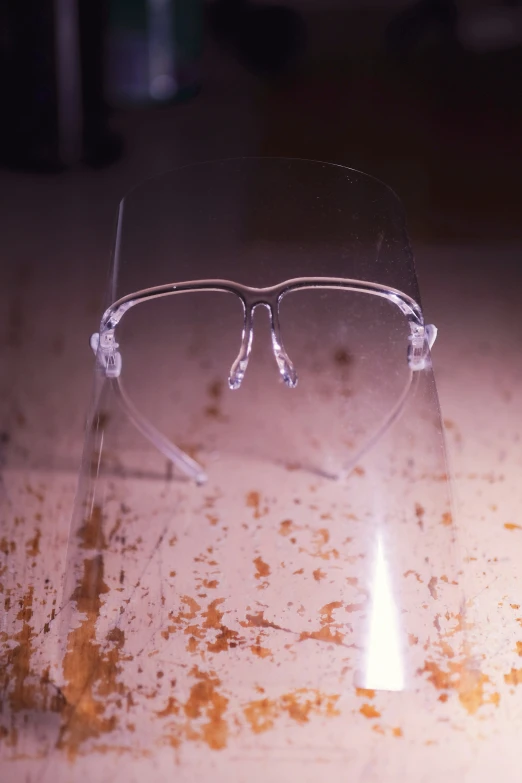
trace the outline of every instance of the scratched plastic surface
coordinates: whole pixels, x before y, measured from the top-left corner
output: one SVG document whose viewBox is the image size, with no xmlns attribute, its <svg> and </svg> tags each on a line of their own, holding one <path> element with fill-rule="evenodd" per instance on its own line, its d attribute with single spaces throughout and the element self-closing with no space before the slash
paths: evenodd
<svg viewBox="0 0 522 783">
<path fill-rule="evenodd" d="M 241 314 L 228 298 L 215 294 L 177 296 L 140 306 L 127 316 L 120 333 L 126 388 L 143 415 L 204 466 L 209 480 L 201 487 L 178 474 L 134 428 L 98 367 L 68 553 L 63 609 L 50 626 L 57 646 L 41 687 L 53 719 L 39 722 L 12 708 L 10 731 L 30 719 L 35 723 L 28 768 L 52 746 L 56 779 L 92 779 L 97 766 L 109 780 L 130 780 L 109 751 L 133 756 L 135 780 L 148 774 L 185 781 L 315 780 L 326 773 L 331 780 L 397 780 L 413 771 L 402 739 L 427 736 L 435 719 L 449 735 L 456 711 L 483 698 L 481 675 L 466 656 L 465 623 L 440 417 L 431 368 L 417 374 L 400 416 L 374 439 L 408 382 L 406 323 L 389 303 L 359 294 L 306 292 L 281 312 L 282 335 L 300 376 L 296 390 L 281 385 L 262 312 L 256 316 L 253 353 L 244 386 L 236 392 L 227 388 L 226 377 L 241 335 Z M 417 282 L 399 203 L 383 185 L 339 167 L 288 161 L 242 162 L 190 168 L 145 184 L 124 201 L 108 300 L 149 285 L 214 276 L 260 287 L 301 275 L 341 276 L 384 283 L 417 297 Z M 33 596 L 16 611 L 22 635 Z"/>
</svg>

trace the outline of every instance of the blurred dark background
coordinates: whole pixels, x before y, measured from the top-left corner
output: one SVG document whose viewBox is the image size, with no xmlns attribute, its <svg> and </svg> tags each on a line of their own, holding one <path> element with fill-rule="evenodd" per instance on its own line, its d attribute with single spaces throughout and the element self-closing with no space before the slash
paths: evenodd
<svg viewBox="0 0 522 783">
<path fill-rule="evenodd" d="M 292 0 L 289 6 L 251 0 L 30 0 L 26 4 L 4 0 L 0 12 L 0 162 L 5 168 L 54 174 L 84 166 L 98 168 L 137 159 L 165 128 L 162 146 L 165 158 L 143 166 L 144 177 L 175 164 L 222 154 L 287 155 L 326 159 L 366 170 L 394 185 L 406 202 L 411 220 L 422 220 L 423 230 L 461 235 L 483 231 L 510 234 L 517 230 L 522 98 L 522 5 L 516 0 L 329 0 Z M 238 150 L 224 138 L 221 150 L 215 139 L 223 124 L 229 127 L 230 139 L 242 138 Z M 180 143 L 187 126 L 195 142 L 188 150 Z"/>
<path fill-rule="evenodd" d="M 82 0 L 3 0 L 0 9 L 0 177 L 2 357 L 2 417 L 15 426 L 31 426 L 44 418 L 47 428 L 73 432 L 88 399 L 90 366 L 87 341 L 99 318 L 118 202 L 128 189 L 150 176 L 189 162 L 245 155 L 282 155 L 327 160 L 363 170 L 389 183 L 403 199 L 420 265 L 421 286 L 438 324 L 453 328 L 447 374 L 458 380 L 462 350 L 454 336 L 466 332 L 469 344 L 489 313 L 483 302 L 508 300 L 519 274 L 522 153 L 522 5 L 512 0 L 287 0 Z M 505 334 L 514 332 L 506 321 L 497 336 L 501 352 Z M 492 354 L 490 332 L 477 341 Z M 63 405 L 64 387 L 71 404 Z"/>
</svg>

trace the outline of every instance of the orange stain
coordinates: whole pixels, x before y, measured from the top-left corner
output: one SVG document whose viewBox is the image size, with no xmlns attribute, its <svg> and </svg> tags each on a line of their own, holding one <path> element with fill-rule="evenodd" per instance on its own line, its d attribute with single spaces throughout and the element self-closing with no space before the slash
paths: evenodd
<svg viewBox="0 0 522 783">
<path fill-rule="evenodd" d="M 256 571 L 255 578 L 260 579 L 270 575 L 270 568 L 268 564 L 264 562 L 261 556 L 259 556 L 253 560 L 256 567 Z"/>
<path fill-rule="evenodd" d="M 381 717 L 381 714 L 373 705 L 365 703 L 361 707 L 359 711 L 363 716 L 369 719 L 372 719 Z"/>
<path fill-rule="evenodd" d="M 515 686 L 522 684 L 522 668 L 518 669 L 512 668 L 510 672 L 504 675 L 504 680 L 507 684 Z"/>
<path fill-rule="evenodd" d="M 279 534 L 283 536 L 287 536 L 293 531 L 294 527 L 292 520 L 286 519 L 281 522 L 279 529 Z"/>
<path fill-rule="evenodd" d="M 356 688 L 356 696 L 365 698 L 370 700 L 374 698 L 375 698 L 375 690 L 371 689 L 360 688 Z"/>
<path fill-rule="evenodd" d="M 447 669 L 442 669 L 435 661 L 427 660 L 423 668 L 418 674 L 428 674 L 427 680 L 433 684 L 436 689 L 447 691 L 452 689 L 457 692 L 460 703 L 470 715 L 475 714 L 482 705 L 489 704 L 498 705 L 500 698 L 498 693 L 485 693 L 485 687 L 491 682 L 489 677 L 478 670 L 470 667 L 468 661 L 447 661 Z M 439 696 L 439 701 L 446 701 L 447 698 L 442 700 Z"/>
</svg>

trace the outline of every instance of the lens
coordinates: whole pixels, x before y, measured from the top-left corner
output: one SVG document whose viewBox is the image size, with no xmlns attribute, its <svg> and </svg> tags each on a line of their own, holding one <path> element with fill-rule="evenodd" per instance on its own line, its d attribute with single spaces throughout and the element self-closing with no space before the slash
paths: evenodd
<svg viewBox="0 0 522 783">
<path fill-rule="evenodd" d="M 285 348 L 299 376 L 299 382 L 292 399 L 288 396 L 288 410 L 285 420 L 289 423 L 287 443 L 293 450 L 287 459 L 305 464 L 328 476 L 341 477 L 356 466 L 357 461 L 386 427 L 410 388 L 411 375 L 406 358 L 409 328 L 406 318 L 396 306 L 385 300 L 369 294 L 334 290 L 315 289 L 293 291 L 282 299 L 280 311 L 281 333 Z"/>
</svg>

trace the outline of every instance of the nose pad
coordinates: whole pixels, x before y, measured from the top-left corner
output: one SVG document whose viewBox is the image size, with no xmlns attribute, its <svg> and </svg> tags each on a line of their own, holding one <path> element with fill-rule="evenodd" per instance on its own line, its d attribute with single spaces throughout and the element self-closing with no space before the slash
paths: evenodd
<svg viewBox="0 0 522 783">
<path fill-rule="evenodd" d="M 271 306 L 270 310 L 271 324 L 271 336 L 273 352 L 279 369 L 280 374 L 286 386 L 293 389 L 297 386 L 298 378 L 296 370 L 293 364 L 285 350 L 282 340 L 280 327 L 278 307 Z"/>
<path fill-rule="evenodd" d="M 269 310 L 270 316 L 270 325 L 272 349 L 280 374 L 286 386 L 290 388 L 295 388 L 299 379 L 294 366 L 284 348 L 281 336 L 278 309 L 278 304 L 270 305 L 266 303 L 258 303 L 253 306 L 245 306 L 244 323 L 240 350 L 237 357 L 232 365 L 229 376 L 229 389 L 234 390 L 239 389 L 244 378 L 251 353 L 253 338 L 253 316 L 255 308 L 261 304 Z"/>
<path fill-rule="evenodd" d="M 247 368 L 252 346 L 253 336 L 253 308 L 244 304 L 244 321 L 240 351 L 232 365 L 229 375 L 228 383 L 231 390 L 235 390 L 239 389 L 243 380 Z"/>
</svg>

